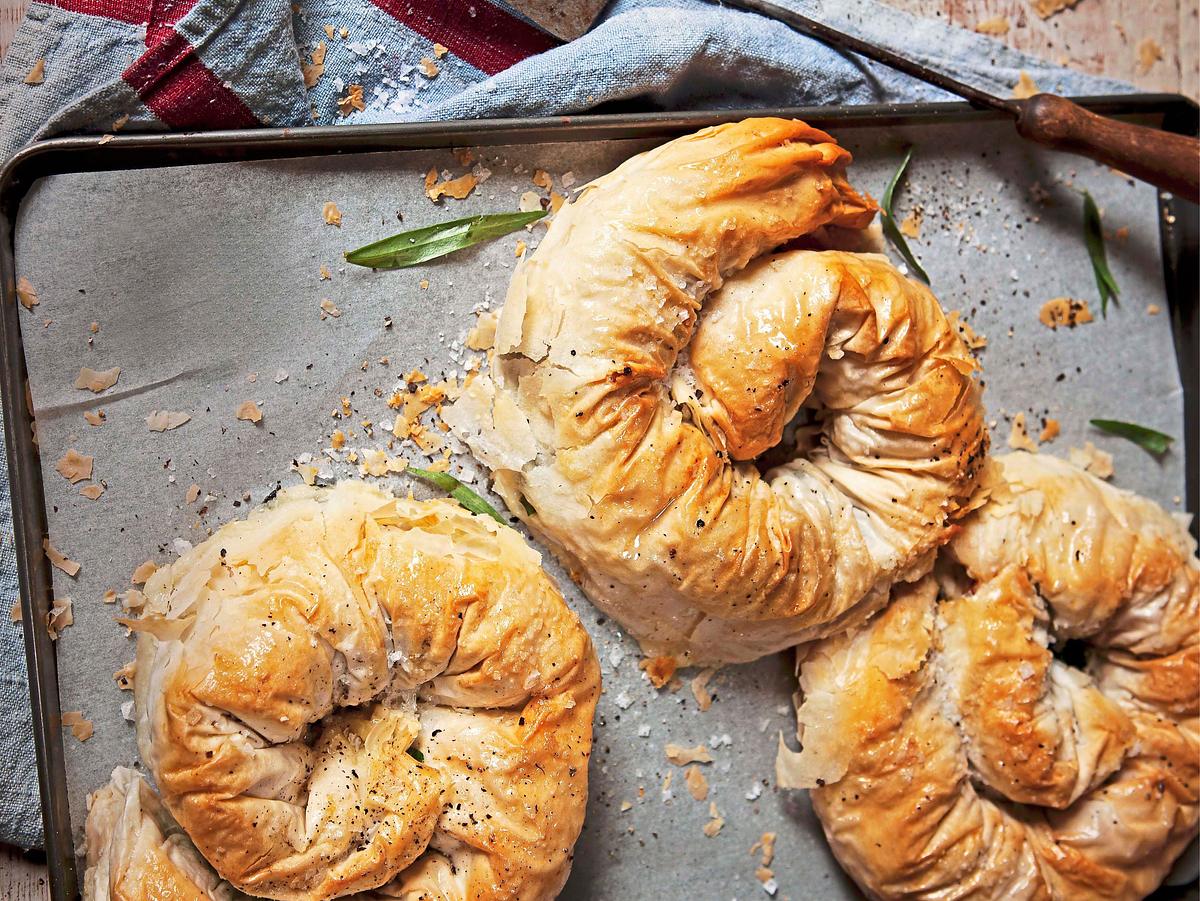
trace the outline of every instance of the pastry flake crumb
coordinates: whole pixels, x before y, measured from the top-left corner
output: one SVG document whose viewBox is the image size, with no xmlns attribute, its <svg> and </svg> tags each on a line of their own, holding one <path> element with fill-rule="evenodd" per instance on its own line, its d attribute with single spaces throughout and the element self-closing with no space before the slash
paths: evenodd
<svg viewBox="0 0 1200 901">
<path fill-rule="evenodd" d="M 188 488 L 185 495 L 185 500 L 188 505 L 192 504 L 199 498 L 201 491 L 199 484 L 193 483 Z"/>
<path fill-rule="evenodd" d="M 435 42 L 432 49 L 435 57 L 439 59 L 445 56 L 449 52 L 449 48 L 439 43 Z"/>
<path fill-rule="evenodd" d="M 1012 95 L 1015 99 L 1027 99 L 1039 93 L 1039 88 L 1026 71 L 1021 70 L 1018 82 L 1013 88 Z"/>
<path fill-rule="evenodd" d="M 247 400 L 240 404 L 235 413 L 236 419 L 253 423 L 257 423 L 261 421 L 263 417 L 262 411 L 254 400 Z"/>
<path fill-rule="evenodd" d="M 478 177 L 472 173 L 468 173 L 456 178 L 429 185 L 427 180 L 426 194 L 433 201 L 438 201 L 441 197 L 446 196 L 459 200 L 466 199 L 478 184 Z M 435 170 L 430 170 L 432 174 Z"/>
<path fill-rule="evenodd" d="M 920 239 L 920 231 L 923 220 L 923 212 L 919 207 L 911 212 L 900 222 L 899 227 L 900 231 L 906 236 L 915 239 Z"/>
<path fill-rule="evenodd" d="M 1146 75 L 1155 63 L 1165 58 L 1163 48 L 1152 38 L 1146 36 L 1137 46 L 1137 70 L 1139 75 Z"/>
<path fill-rule="evenodd" d="M 548 191 L 552 189 L 553 185 L 552 179 L 548 172 L 542 169 L 535 169 L 531 180 L 534 185 Z"/>
<path fill-rule="evenodd" d="M 328 317 L 337 318 L 341 316 L 342 311 L 328 298 L 324 298 L 320 301 L 321 319 L 323 320 Z"/>
<path fill-rule="evenodd" d="M 691 690 L 699 708 L 702 712 L 710 709 L 712 704 L 712 697 L 707 688 L 708 683 L 717 671 L 717 668 L 705 668 L 690 681 Z"/>
<path fill-rule="evenodd" d="M 333 201 L 327 201 L 323 204 L 322 211 L 322 216 L 326 224 L 335 226 L 340 228 L 342 223 L 342 213 Z"/>
<path fill-rule="evenodd" d="M 1071 328 L 1094 321 L 1087 301 L 1066 297 L 1056 297 L 1043 304 L 1039 313 L 1039 322 L 1055 331 L 1060 326 L 1065 326 Z"/>
<path fill-rule="evenodd" d="M 773 832 L 764 832 L 758 841 L 753 844 L 750 849 L 751 855 L 761 851 L 760 866 L 764 868 L 769 867 L 773 860 L 775 849 L 775 845 L 777 838 L 777 834 Z"/>
<path fill-rule="evenodd" d="M 43 540 L 43 550 L 52 565 L 69 576 L 73 577 L 80 571 L 80 564 L 70 559 L 57 550 L 51 542 L 46 536 Z"/>
<path fill-rule="evenodd" d="M 549 201 L 549 208 L 552 214 L 556 214 L 561 208 L 565 202 L 565 198 L 561 195 L 554 191 L 551 191 Z M 546 220 L 539 220 L 543 222 Z"/>
<path fill-rule="evenodd" d="M 707 799 L 709 788 L 707 780 L 702 771 L 697 766 L 693 765 L 687 768 L 685 772 L 685 782 L 689 792 L 695 800 L 701 801 Z"/>
<path fill-rule="evenodd" d="M 301 463 L 293 460 L 292 468 L 299 474 L 306 485 L 311 486 L 315 485 L 317 476 L 319 471 L 318 467 L 310 463 Z"/>
<path fill-rule="evenodd" d="M 136 585 L 144 584 L 148 579 L 152 577 L 157 570 L 157 565 L 152 559 L 147 559 L 134 570 L 131 577 L 131 584 Z"/>
<path fill-rule="evenodd" d="M 527 191 L 522 193 L 519 200 L 518 209 L 522 212 L 533 212 L 542 210 L 541 202 L 541 198 L 536 191 Z"/>
<path fill-rule="evenodd" d="M 79 481 L 83 481 L 91 478 L 92 474 L 94 457 L 81 454 L 71 447 L 56 464 L 55 468 L 57 472 L 73 484 Z"/>
<path fill-rule="evenodd" d="M 69 727 L 77 740 L 84 742 L 90 739 L 94 732 L 93 723 L 82 715 L 82 711 L 66 711 L 61 714 L 61 722 L 64 727 Z"/>
<path fill-rule="evenodd" d="M 142 609 L 146 602 L 146 597 L 143 592 L 135 588 L 131 588 L 123 592 L 119 595 L 122 607 L 125 611 L 138 611 Z"/>
<path fill-rule="evenodd" d="M 97 500 L 105 492 L 105 486 L 101 483 L 84 486 L 80 491 L 80 495 L 91 500 Z"/>
<path fill-rule="evenodd" d="M 1043 420 L 1043 427 L 1038 437 L 1039 444 L 1050 442 L 1060 435 L 1061 431 L 1061 426 L 1058 420 L 1053 418 L 1047 418 Z"/>
<path fill-rule="evenodd" d="M 440 69 L 436 62 L 431 57 L 422 57 L 419 63 L 419 67 L 423 75 L 427 78 L 432 79 L 437 77 L 440 73 Z"/>
<path fill-rule="evenodd" d="M 363 98 L 363 88 L 361 84 L 351 84 L 347 86 L 347 95 L 337 98 L 337 105 L 339 113 L 342 117 L 346 117 L 355 111 L 361 111 L 365 109 L 365 104 Z"/>
<path fill-rule="evenodd" d="M 25 309 L 30 310 L 41 302 L 36 291 L 26 276 L 22 276 L 17 280 L 16 289 L 17 297 L 19 302 Z"/>
<path fill-rule="evenodd" d="M 713 759 L 707 747 L 702 744 L 690 748 L 674 743 L 668 743 L 664 748 L 664 753 L 667 760 L 674 765 L 681 766 L 698 763 L 711 763 Z"/>
<path fill-rule="evenodd" d="M 327 37 L 332 40 L 335 35 L 335 27 L 331 24 L 328 23 L 323 26 L 323 29 Z"/>
<path fill-rule="evenodd" d="M 309 63 L 302 64 L 301 68 L 304 84 L 307 89 L 311 89 L 318 83 L 324 72 L 324 62 L 326 54 L 326 45 L 323 41 L 318 43 L 311 53 Z M 328 37 L 332 38 L 332 34 L 327 32 Z"/>
<path fill-rule="evenodd" d="M 121 372 L 121 367 L 114 367 L 108 370 L 98 371 L 82 366 L 73 386 L 80 390 L 89 390 L 95 393 L 103 392 L 117 383 Z"/>
<path fill-rule="evenodd" d="M 1038 449 L 1037 445 L 1028 434 L 1024 412 L 1019 412 L 1013 417 L 1011 430 L 1008 440 L 1008 446 L 1013 449 L 1027 451 L 1036 453 Z"/>
<path fill-rule="evenodd" d="M 631 809 L 632 809 L 634 805 L 631 801 L 625 800 L 621 802 L 620 809 L 621 812 L 626 812 Z"/>
<path fill-rule="evenodd" d="M 1007 17 L 1002 16 L 998 16 L 979 22 L 974 26 L 974 30 L 978 33 L 993 36 L 1001 36 L 1006 35 L 1009 31 L 1011 26 Z"/>
<path fill-rule="evenodd" d="M 84 411 L 83 416 L 88 423 L 93 426 L 100 426 L 104 424 L 106 420 L 106 414 L 103 409 L 93 411 Z"/>
<path fill-rule="evenodd" d="M 523 257 L 527 248 L 526 242 L 523 240 L 519 240 L 514 249 L 514 255 L 517 259 Z"/>
<path fill-rule="evenodd" d="M 135 661 L 130 661 L 113 673 L 113 679 L 120 691 L 132 691 L 136 670 L 136 665 Z"/>
<path fill-rule="evenodd" d="M 1076 5 L 1080 0 L 1031 0 L 1030 4 L 1037 15 L 1042 19 L 1046 19 Z"/>
<path fill-rule="evenodd" d="M 148 429 L 154 432 L 160 432 L 177 429 L 192 419 L 189 414 L 180 411 L 156 410 L 145 416 Z"/>
<path fill-rule="evenodd" d="M 35 61 L 33 66 L 24 78 L 24 84 L 34 86 L 43 84 L 45 79 L 45 58 L 40 58 Z"/>
<path fill-rule="evenodd" d="M 362 457 L 362 462 L 359 467 L 360 475 L 364 477 L 368 476 L 381 477 L 390 474 L 402 473 L 407 467 L 407 461 L 401 458 L 391 457 L 384 451 L 379 449 L 370 449 L 363 452 Z"/>
<path fill-rule="evenodd" d="M 73 624 L 73 615 L 72 602 L 69 597 L 62 597 L 54 596 L 52 605 L 46 616 L 47 631 L 51 640 L 56 640 L 66 628 Z"/>
<path fill-rule="evenodd" d="M 324 264 L 320 264 L 319 269 L 319 276 L 320 280 L 330 280 L 332 277 L 332 273 L 328 266 Z"/>
<path fill-rule="evenodd" d="M 1154 316 L 1161 314 L 1161 307 L 1156 304 L 1151 304 L 1147 306 L 1146 311 L 1147 315 Z"/>
<path fill-rule="evenodd" d="M 10 610 L 11 623 L 16 624 L 22 622 L 23 616 L 21 602 L 19 598 L 12 603 Z"/>
<path fill-rule="evenodd" d="M 652 685 L 657 689 L 664 687 L 671 679 L 677 668 L 677 662 L 673 656 L 669 655 L 643 659 L 638 665 L 647 675 Z"/>
<path fill-rule="evenodd" d="M 712 838 L 719 834 L 725 824 L 725 820 L 721 816 L 715 803 L 710 801 L 709 810 L 709 820 L 704 826 L 702 830 L 706 837 Z"/>
<path fill-rule="evenodd" d="M 1101 479 L 1109 479 L 1114 472 L 1112 455 L 1097 448 L 1090 440 L 1081 448 L 1070 447 L 1068 454 L 1069 462 Z"/>
</svg>

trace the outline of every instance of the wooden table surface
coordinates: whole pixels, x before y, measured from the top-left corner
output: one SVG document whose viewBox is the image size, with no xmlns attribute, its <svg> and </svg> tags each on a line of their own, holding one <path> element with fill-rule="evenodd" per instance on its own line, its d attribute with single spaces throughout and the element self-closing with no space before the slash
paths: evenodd
<svg viewBox="0 0 1200 901">
<path fill-rule="evenodd" d="M 998 37 L 1011 46 L 1086 72 L 1127 80 L 1146 90 L 1181 92 L 1195 99 L 1200 96 L 1200 0 L 1078 0 L 1075 6 L 1042 21 L 1034 12 L 1029 0 L 886 0 L 889 4 L 906 11 L 970 28 L 992 20 L 1005 19 L 1009 30 Z M 44 865 L 18 852 L 0 845 L 0 899 L 7 901 L 29 901 L 48 897 Z M 0 59 L 4 55 L 30 0 L 0 0 Z"/>
</svg>

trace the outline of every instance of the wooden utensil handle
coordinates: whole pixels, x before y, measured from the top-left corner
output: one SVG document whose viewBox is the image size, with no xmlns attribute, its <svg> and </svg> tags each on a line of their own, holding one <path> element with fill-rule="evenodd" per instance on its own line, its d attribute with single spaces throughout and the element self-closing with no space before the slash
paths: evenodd
<svg viewBox="0 0 1200 901">
<path fill-rule="evenodd" d="M 1017 129 L 1023 137 L 1052 148 L 1076 153 L 1106 164 L 1193 202 L 1200 202 L 1200 140 L 1194 138 L 1115 120 L 1097 115 L 1060 96 L 1042 93 L 1020 102 Z"/>
</svg>

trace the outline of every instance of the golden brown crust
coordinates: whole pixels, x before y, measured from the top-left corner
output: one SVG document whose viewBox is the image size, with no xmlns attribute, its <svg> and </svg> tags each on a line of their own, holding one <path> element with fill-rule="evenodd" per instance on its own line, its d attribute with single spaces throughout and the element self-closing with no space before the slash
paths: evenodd
<svg viewBox="0 0 1200 901">
<path fill-rule="evenodd" d="M 850 156 L 823 133 L 788 119 L 753 119 L 689 135 L 633 159 L 593 184 L 557 215 L 540 247 L 515 273 L 498 326 L 493 374 L 475 380 L 445 418 L 488 466 L 506 503 L 577 572 L 588 595 L 635 635 L 648 653 L 705 662 L 746 660 L 840 628 L 878 608 L 893 580 L 919 577 L 971 489 L 986 443 L 972 359 L 928 290 L 905 279 L 881 257 L 796 251 L 763 258 L 763 253 L 826 224 L 863 226 L 875 207 L 852 191 L 841 173 Z M 822 447 L 764 477 L 746 461 L 778 441 L 785 424 L 809 396 L 828 412 Z"/>
<path fill-rule="evenodd" d="M 871 897 L 1137 899 L 1152 891 L 1197 831 L 1200 801 L 1200 562 L 1184 529 L 1159 507 L 1051 458 L 1018 453 L 999 458 L 989 469 L 980 492 L 988 499 L 964 523 L 950 548 L 975 586 L 939 603 L 933 579 L 896 591 L 893 604 L 865 628 L 816 643 L 801 653 L 800 754 L 780 753 L 780 782 L 813 788 L 813 803 L 838 860 Z M 1087 676 L 1051 658 L 1046 643 L 1069 636 L 1088 640 L 1092 659 Z"/>
<path fill-rule="evenodd" d="M 146 583 L 147 614 L 140 623 L 136 694 L 139 747 L 171 812 L 222 877 L 252 895 L 286 899 L 327 899 L 382 888 L 401 893 L 439 885 L 449 898 L 545 898 L 557 892 L 568 873 L 571 848 L 582 824 L 593 711 L 599 685 L 598 665 L 586 634 L 519 535 L 447 502 L 399 500 L 362 483 L 348 482 L 329 490 L 294 488 L 244 522 L 231 524 Z"/>
</svg>

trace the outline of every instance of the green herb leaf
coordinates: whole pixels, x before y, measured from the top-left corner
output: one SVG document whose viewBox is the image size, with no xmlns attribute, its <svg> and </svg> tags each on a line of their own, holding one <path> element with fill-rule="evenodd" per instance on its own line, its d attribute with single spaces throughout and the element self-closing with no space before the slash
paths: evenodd
<svg viewBox="0 0 1200 901">
<path fill-rule="evenodd" d="M 410 747 L 406 750 L 408 754 L 419 762 L 424 762 L 425 758 L 422 752 L 418 749 L 414 747 Z"/>
<path fill-rule="evenodd" d="M 406 472 L 431 483 L 446 491 L 462 506 L 473 514 L 489 516 L 503 525 L 509 525 L 496 510 L 482 497 L 449 474 L 441 472 L 434 472 L 408 465 Z"/>
<path fill-rule="evenodd" d="M 1108 267 L 1100 214 L 1096 204 L 1090 193 L 1083 190 L 1084 237 L 1101 300 L 1102 315 L 1106 317 L 1109 298 L 1115 302 L 1119 294 L 1119 289 Z"/>
<path fill-rule="evenodd" d="M 893 210 L 893 199 L 895 191 L 906 171 L 914 149 L 910 147 L 906 152 L 903 160 L 886 187 L 882 200 L 882 227 L 885 235 L 902 256 L 914 274 L 928 285 L 930 281 L 929 277 L 910 250 L 904 237 L 895 221 Z"/>
<path fill-rule="evenodd" d="M 1170 436 L 1158 431 L 1135 424 L 1116 420 L 1098 419 L 1090 419 L 1090 425 L 1110 433 L 1127 439 L 1137 444 L 1152 454 L 1159 455 L 1164 453 L 1168 450 L 1174 439 Z"/>
<path fill-rule="evenodd" d="M 396 269 L 410 267 L 448 254 L 483 241 L 506 235 L 546 216 L 548 211 L 539 211 L 481 215 L 458 219 L 400 233 L 345 253 L 345 260 L 353 264 L 376 269 Z"/>
</svg>

